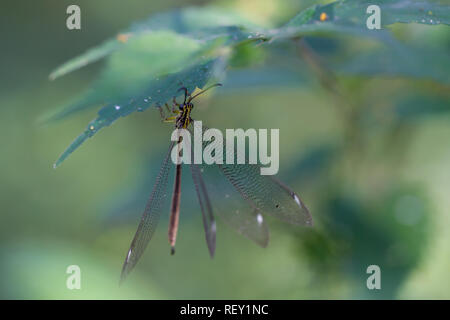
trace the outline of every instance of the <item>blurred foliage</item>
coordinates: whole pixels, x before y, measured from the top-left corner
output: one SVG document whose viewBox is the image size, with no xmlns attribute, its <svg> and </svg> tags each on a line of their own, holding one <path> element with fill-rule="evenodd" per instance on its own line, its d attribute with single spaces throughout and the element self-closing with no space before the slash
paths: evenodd
<svg viewBox="0 0 450 320">
<path fill-rule="evenodd" d="M 450 33 L 448 4 L 437 1 L 329 1 L 255 0 L 216 1 L 214 5 L 201 1 L 130 1 L 125 11 L 122 1 L 77 1 L 82 9 L 82 31 L 65 30 L 65 8 L 73 2 L 41 0 L 25 5 L 6 1 L 0 31 L 5 44 L 1 54 L 1 136 L 4 155 L 1 159 L 1 195 L 0 298 L 179 298 L 264 298 L 268 299 L 341 298 L 450 298 L 450 291 L 444 283 L 450 266 L 448 224 L 450 152 L 442 146 L 450 133 L 448 125 L 450 107 L 449 72 Z M 169 256 L 163 221 L 144 257 L 127 283 L 118 288 L 119 269 L 168 143 L 170 127 L 161 125 L 156 107 L 171 99 L 181 85 L 192 90 L 218 80 L 225 85 L 197 103 L 194 118 L 218 128 L 280 128 L 280 177 L 303 197 L 316 222 L 313 229 L 300 229 L 270 220 L 271 241 L 265 250 L 229 231 L 219 220 L 216 258 L 209 260 L 192 181 L 183 181 L 179 249 L 174 257 Z M 81 149 L 64 167 L 52 172 L 50 164 L 54 155 L 88 121 L 88 127 L 59 158 L 58 165 L 85 140 L 125 115 L 129 117 Z M 82 291 L 68 291 L 65 286 L 65 268 L 76 263 L 82 268 Z M 366 268 L 375 263 L 382 269 L 382 291 L 371 291 L 366 289 Z M 365 26 L 367 5 L 379 4 L 382 15 L 382 30 L 368 30 Z M 58 61 L 85 51 L 52 72 L 50 79 L 68 76 L 50 84 L 45 77 Z M 233 205 L 219 196 L 213 203 L 221 211 Z M 75 70 L 104 59 L 99 65 L 71 74 Z M 89 123 L 93 107 L 100 107 L 97 117 Z M 37 117 L 53 126 L 34 126 Z M 70 116 L 72 121 L 57 122 Z M 134 22 L 153 12 L 149 18 Z M 115 30 L 125 30 L 111 37 Z"/>
<path fill-rule="evenodd" d="M 285 25 L 277 29 L 266 30 L 238 18 L 237 14 L 211 9 L 189 9 L 157 15 L 134 25 L 128 30 L 118 35 L 115 40 L 111 40 L 62 65 L 49 75 L 51 80 L 111 54 L 110 62 L 103 75 L 94 87 L 78 102 L 65 108 L 53 117 L 60 118 L 79 110 L 101 103 L 105 106 L 100 110 L 98 118 L 89 123 L 86 130 L 74 141 L 55 163 L 55 168 L 88 138 L 105 126 L 109 126 L 114 121 L 135 111 L 141 111 L 151 105 L 159 107 L 177 94 L 177 88 L 184 86 L 191 92 L 197 87 L 202 88 L 209 79 L 222 78 L 228 56 L 234 51 L 231 65 L 245 67 L 252 60 L 251 49 L 245 50 L 243 45 L 260 44 L 267 41 L 266 51 L 273 39 L 295 39 L 305 35 L 329 33 L 346 33 L 370 37 L 375 36 L 390 46 L 385 52 L 376 54 L 388 60 L 389 64 L 384 59 L 381 65 L 386 66 L 385 70 L 372 63 L 373 55 L 343 69 L 355 73 L 373 74 L 377 72 L 423 77 L 430 73 L 438 79 L 448 80 L 448 74 L 436 75 L 447 61 L 445 56 L 437 60 L 435 69 L 423 68 L 419 69 L 416 62 L 426 58 L 410 48 L 404 48 L 393 40 L 382 30 L 368 30 L 365 24 L 366 16 L 359 14 L 371 4 L 352 0 L 333 2 L 325 6 L 315 5 L 302 11 Z M 383 26 L 398 22 L 414 22 L 434 25 L 450 23 L 450 14 L 447 8 L 430 3 L 418 3 L 407 1 L 380 3 L 383 14 Z M 217 61 L 223 61 L 219 67 L 215 66 Z M 165 77 L 164 82 L 158 82 L 160 77 Z M 371 66 L 370 70 L 365 69 L 367 65 Z M 204 68 L 212 70 L 205 73 Z M 170 84 L 177 84 L 169 88 Z"/>
</svg>

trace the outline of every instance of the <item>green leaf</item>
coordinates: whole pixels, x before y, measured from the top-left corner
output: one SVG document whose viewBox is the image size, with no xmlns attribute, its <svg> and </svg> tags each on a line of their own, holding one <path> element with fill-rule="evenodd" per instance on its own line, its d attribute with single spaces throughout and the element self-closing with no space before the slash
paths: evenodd
<svg viewBox="0 0 450 320">
<path fill-rule="evenodd" d="M 99 106 L 139 94 L 143 88 L 151 79 L 156 78 L 165 74 L 178 72 L 188 65 L 194 62 L 200 57 L 215 57 L 220 52 L 220 48 L 230 46 L 238 46 L 247 42 L 259 41 L 257 34 L 251 33 L 239 27 L 222 27 L 206 31 L 215 34 L 206 41 L 165 30 L 141 32 L 138 36 L 130 37 L 126 45 L 111 55 L 105 68 L 101 74 L 88 90 L 78 97 L 72 102 L 55 111 L 50 112 L 42 117 L 42 122 L 60 120 L 72 114 L 95 106 Z"/>
<path fill-rule="evenodd" d="M 78 57 L 74 58 L 55 69 L 49 76 L 50 80 L 55 80 L 55 79 L 73 71 L 81 68 L 89 64 L 99 60 L 119 49 L 124 43 L 117 39 L 112 39 L 106 41 L 99 46 L 90 49 L 86 52 Z"/>
<path fill-rule="evenodd" d="M 142 33 L 139 37 L 131 38 L 125 48 L 111 55 L 105 68 L 99 77 L 86 92 L 77 98 L 74 102 L 47 116 L 47 120 L 57 120 L 62 119 L 76 112 L 92 107 L 120 101 L 124 99 L 138 95 L 149 81 L 163 75 L 178 72 L 197 59 L 199 54 L 205 53 L 200 50 L 204 45 L 193 39 L 168 31 Z"/>
<path fill-rule="evenodd" d="M 278 38 L 282 38 L 316 34 L 327 34 L 340 33 L 363 36 L 374 37 L 386 37 L 380 35 L 384 30 L 369 30 L 366 25 L 366 20 L 371 15 L 365 12 L 369 5 L 378 5 L 381 10 L 381 26 L 387 26 L 398 22 L 405 23 L 411 23 L 413 22 L 433 25 L 450 23 L 450 7 L 444 6 L 429 2 L 420 2 L 408 0 L 390 1 L 386 0 L 376 1 L 366 1 L 344 0 L 335 2 L 325 5 L 316 5 L 302 11 L 281 28 L 272 31 L 272 35 Z"/>
<path fill-rule="evenodd" d="M 214 52 L 224 43 L 225 39 L 218 39 L 206 42 L 202 42 L 168 31 L 143 33 L 140 37 L 132 39 L 127 47 L 115 53 L 108 59 L 108 63 L 102 73 L 89 89 L 72 102 L 60 109 L 42 117 L 46 121 L 60 120 L 77 112 L 96 106 L 100 106 L 110 103 L 117 103 L 121 100 L 139 95 L 145 88 L 151 80 L 170 73 L 175 73 L 194 63 L 200 58 L 216 57 L 221 51 Z"/>
<path fill-rule="evenodd" d="M 365 13 L 368 6 L 375 4 L 380 6 L 382 15 L 381 22 L 383 27 L 397 22 L 408 23 L 414 22 L 426 24 L 450 24 L 450 8 L 429 2 L 404 0 L 396 1 L 366 1 L 344 0 L 325 5 L 317 5 L 303 10 L 283 27 L 272 31 L 271 37 L 291 37 L 315 33 L 347 33 L 355 35 L 370 35 L 366 27 L 366 20 L 370 14 Z M 134 24 L 127 30 L 119 34 L 116 39 L 111 39 L 62 65 L 50 74 L 50 79 L 55 79 L 105 57 L 119 49 L 126 47 L 127 37 L 134 37 L 143 32 L 165 30 L 170 30 L 180 33 L 190 35 L 196 38 L 207 37 L 219 33 L 217 28 L 230 27 L 240 28 L 244 27 L 255 32 L 264 33 L 261 28 L 251 23 L 235 13 L 218 8 L 209 7 L 205 8 L 188 8 L 154 15 L 145 21 Z M 372 34 L 380 31 L 370 30 Z"/>
<path fill-rule="evenodd" d="M 400 0 L 396 1 L 389 0 L 365 1 L 347 0 L 333 3 L 336 19 L 341 23 L 347 23 L 351 22 L 361 26 L 366 27 L 366 20 L 371 15 L 365 12 L 369 5 L 378 5 L 381 10 L 381 26 L 387 26 L 396 23 L 416 23 L 432 25 L 443 24 L 450 24 L 450 6 L 442 6 L 436 3 L 429 1 Z"/>
<path fill-rule="evenodd" d="M 288 22 L 285 26 L 286 27 L 296 27 L 302 25 L 303 25 L 312 21 L 314 15 L 316 15 L 317 11 L 317 5 L 314 5 L 314 6 L 307 8 L 303 10 Z"/>
<path fill-rule="evenodd" d="M 349 20 L 343 20 L 335 13 L 336 9 L 340 2 L 335 2 L 327 5 L 316 5 L 302 11 L 282 27 L 271 31 L 267 34 L 274 39 L 298 38 L 297 37 L 314 35 L 315 36 L 326 36 L 340 34 L 371 38 L 387 41 L 391 41 L 389 34 L 382 30 L 368 30 L 364 23 L 364 27 L 356 24 Z"/>
<path fill-rule="evenodd" d="M 136 111 L 143 111 L 152 105 L 162 105 L 167 101 L 177 94 L 177 90 L 181 87 L 185 87 L 192 93 L 197 87 L 202 88 L 212 78 L 218 75 L 223 70 L 224 62 L 221 58 L 211 60 L 196 64 L 179 72 L 167 75 L 163 77 L 152 80 L 144 91 L 138 96 L 130 97 L 126 99 L 122 99 L 121 103 L 111 103 L 102 108 L 98 113 L 98 117 L 89 123 L 85 131 L 74 140 L 69 147 L 65 150 L 54 164 L 54 168 L 58 167 L 62 162 L 86 140 L 91 137 L 104 127 L 108 126 L 121 117 L 124 117 Z"/>
<path fill-rule="evenodd" d="M 434 25 L 437 24 L 450 24 L 450 6 L 441 6 L 435 3 L 424 1 L 402 0 L 395 1 L 389 0 L 362 1 L 358 0 L 343 0 L 324 5 L 317 5 L 304 10 L 291 20 L 286 26 L 297 26 L 305 24 L 320 24 L 320 22 L 331 22 L 337 25 L 358 26 L 365 28 L 367 19 L 371 14 L 366 12 L 367 8 L 371 5 L 379 5 L 381 14 L 381 26 L 387 26 L 396 23 L 418 23 Z"/>
<path fill-rule="evenodd" d="M 153 30 L 169 30 L 183 34 L 195 34 L 198 32 L 203 33 L 205 29 L 235 26 L 245 27 L 253 29 L 259 28 L 260 27 L 244 18 L 235 12 L 221 8 L 213 7 L 189 7 L 181 9 L 153 15 L 146 20 L 133 24 L 129 30 L 131 32 L 135 32 Z"/>
<path fill-rule="evenodd" d="M 196 39 L 206 38 L 211 39 L 211 35 L 217 37 L 222 36 L 224 30 L 236 37 L 238 31 L 242 27 L 248 27 L 257 28 L 256 26 L 236 13 L 222 9 L 211 7 L 204 8 L 187 8 L 153 15 L 146 20 L 138 23 L 133 24 L 130 28 L 118 34 L 116 38 L 105 41 L 103 44 L 90 49 L 83 54 L 70 60 L 57 68 L 49 75 L 50 79 L 53 80 L 103 58 L 111 54 L 120 49 L 125 48 L 129 45 L 128 40 L 139 36 L 143 33 L 147 33 L 151 31 L 169 31 L 191 36 Z M 230 29 L 226 27 L 233 27 L 234 31 Z"/>
</svg>

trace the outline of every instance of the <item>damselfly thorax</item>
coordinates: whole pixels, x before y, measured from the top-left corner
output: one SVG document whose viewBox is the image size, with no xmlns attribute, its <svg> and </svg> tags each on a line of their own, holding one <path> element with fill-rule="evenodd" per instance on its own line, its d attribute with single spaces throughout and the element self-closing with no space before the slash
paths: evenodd
<svg viewBox="0 0 450 320">
<path fill-rule="evenodd" d="M 221 84 L 215 84 L 207 88 L 192 96 L 184 86 L 177 91 L 184 91 L 184 99 L 183 103 L 178 103 L 175 96 L 173 99 L 172 109 L 167 103 L 165 104 L 166 110 L 173 116 L 165 117 L 164 112 L 162 108 L 160 108 L 161 117 L 164 122 L 175 122 L 175 127 L 178 129 L 186 129 L 191 124 L 193 120 L 190 115 L 194 107 L 192 100 L 203 93 L 212 88 L 217 86 L 221 86 Z"/>
</svg>

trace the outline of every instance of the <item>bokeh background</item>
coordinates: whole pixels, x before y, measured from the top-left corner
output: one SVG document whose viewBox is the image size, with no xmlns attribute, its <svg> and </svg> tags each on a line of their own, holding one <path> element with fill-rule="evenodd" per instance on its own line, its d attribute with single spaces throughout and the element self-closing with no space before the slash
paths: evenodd
<svg viewBox="0 0 450 320">
<path fill-rule="evenodd" d="M 324 86 L 308 66 L 290 47 L 281 45 L 268 53 L 255 52 L 251 58 L 256 61 L 250 68 L 231 70 L 223 88 L 197 103 L 194 117 L 218 128 L 280 128 L 280 178 L 300 194 L 316 221 L 314 228 L 298 228 L 270 219 L 271 240 L 267 249 L 260 248 L 219 221 L 216 257 L 211 261 L 205 244 L 200 212 L 188 173 L 183 185 L 181 221 L 176 255 L 170 257 L 166 234 L 168 218 L 164 216 L 144 256 L 126 283 L 119 287 L 118 282 L 122 263 L 167 147 L 171 127 L 160 122 L 158 110 L 152 109 L 123 118 L 88 141 L 55 171 L 51 166 L 57 157 L 95 115 L 95 109 L 77 114 L 69 119 L 43 126 L 36 121 L 41 115 L 63 105 L 77 93 L 87 88 L 105 63 L 100 62 L 53 82 L 48 80 L 49 73 L 60 64 L 153 13 L 186 6 L 213 4 L 237 11 L 248 19 L 265 26 L 278 26 L 315 1 L 273 0 L 190 1 L 105 0 L 86 1 L 20 1 L 3 0 L 0 16 L 0 146 L 0 297 L 6 299 L 244 299 L 375 299 L 450 298 L 449 208 L 450 204 L 449 87 L 432 80 L 403 77 L 338 76 L 338 83 L 347 94 L 341 100 Z M 411 24 L 390 27 L 397 38 L 450 52 L 449 27 Z M 357 52 L 373 44 L 352 39 L 312 38 L 307 41 L 326 62 L 339 59 L 342 50 L 350 46 Z M 66 30 L 66 7 L 77 3 L 82 9 L 82 31 Z M 366 267 L 372 264 L 380 265 L 382 274 L 382 290 L 369 291 L 366 287 Z M 70 264 L 81 267 L 81 290 L 68 290 L 66 269 Z M 353 107 L 343 113 L 342 106 L 350 101 Z"/>
</svg>

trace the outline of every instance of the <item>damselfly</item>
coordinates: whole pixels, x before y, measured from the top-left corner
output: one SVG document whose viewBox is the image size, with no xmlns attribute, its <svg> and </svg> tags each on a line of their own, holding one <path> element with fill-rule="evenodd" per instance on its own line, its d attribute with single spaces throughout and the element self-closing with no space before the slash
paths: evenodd
<svg viewBox="0 0 450 320">
<path fill-rule="evenodd" d="M 203 169 L 193 162 L 190 167 L 202 215 L 206 241 L 210 256 L 214 256 L 216 244 L 216 227 L 211 199 L 207 190 L 213 189 L 218 186 L 211 185 L 207 188 L 202 175 L 203 170 L 213 170 L 216 166 L 228 182 L 228 190 L 216 190 L 215 194 L 222 193 L 227 198 L 234 192 L 246 202 L 246 208 L 240 208 L 226 214 L 222 214 L 228 224 L 263 247 L 268 246 L 269 234 L 263 215 L 272 215 L 285 222 L 297 225 L 312 226 L 312 219 L 310 213 L 298 195 L 288 187 L 272 176 L 265 176 L 260 174 L 260 166 L 255 164 L 228 164 L 206 165 Z M 130 273 L 142 255 L 155 231 L 167 192 L 168 177 L 172 164 L 169 159 L 176 142 L 172 142 L 166 155 L 136 232 L 126 256 L 121 275 L 121 282 Z M 162 118 L 166 122 L 175 122 L 175 129 L 188 129 L 192 122 L 191 113 L 194 106 L 192 102 L 199 95 L 214 87 L 221 86 L 221 84 L 215 84 L 192 96 L 184 86 L 177 91 L 184 91 L 184 101 L 179 104 L 174 96 L 172 109 L 166 103 L 165 108 L 173 115 L 166 118 L 161 107 L 160 109 Z M 182 164 L 176 164 L 175 178 L 171 202 L 168 235 L 172 255 L 175 251 L 180 209 Z"/>
</svg>

